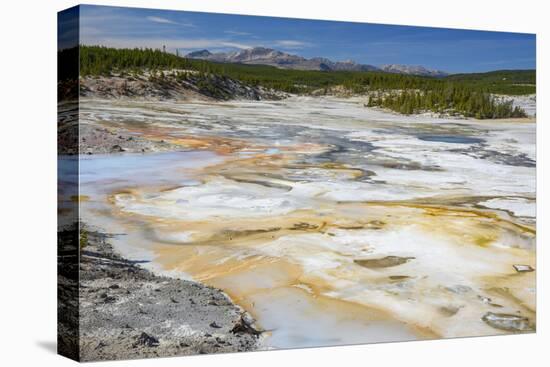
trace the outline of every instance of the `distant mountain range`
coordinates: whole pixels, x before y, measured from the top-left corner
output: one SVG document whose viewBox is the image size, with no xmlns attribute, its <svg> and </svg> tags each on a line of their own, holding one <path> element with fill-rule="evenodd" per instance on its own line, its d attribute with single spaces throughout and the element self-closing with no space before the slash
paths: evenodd
<svg viewBox="0 0 550 367">
<path fill-rule="evenodd" d="M 290 54 L 270 48 L 260 47 L 246 49 L 232 52 L 227 52 L 213 53 L 206 49 L 189 53 L 185 57 L 196 59 L 202 59 L 217 62 L 249 64 L 266 65 L 284 69 L 305 70 L 336 71 L 382 71 L 401 74 L 427 76 L 440 77 L 449 75 L 448 73 L 438 70 L 428 69 L 422 66 L 400 65 L 395 64 L 385 65 L 379 67 L 366 64 L 359 64 L 351 60 L 341 61 L 333 61 L 326 58 L 316 57 L 308 59 L 301 56 Z"/>
<path fill-rule="evenodd" d="M 381 70 L 386 72 L 403 74 L 412 75 L 428 76 L 437 77 L 443 77 L 449 75 L 449 73 L 439 70 L 435 70 L 426 68 L 422 66 L 414 65 L 387 64 L 389 65 L 384 65 L 380 67 Z"/>
</svg>

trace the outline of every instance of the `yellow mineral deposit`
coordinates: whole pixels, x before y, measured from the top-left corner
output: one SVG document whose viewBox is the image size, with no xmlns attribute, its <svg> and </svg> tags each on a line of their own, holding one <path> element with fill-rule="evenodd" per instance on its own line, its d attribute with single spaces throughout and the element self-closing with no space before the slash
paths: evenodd
<svg viewBox="0 0 550 367">
<path fill-rule="evenodd" d="M 331 116 L 319 117 L 326 130 L 312 130 L 311 135 L 326 138 L 284 139 L 273 132 L 257 140 L 244 128 L 263 133 L 248 117 L 240 133 L 226 128 L 206 132 L 182 127 L 177 123 L 131 129 L 151 139 L 161 139 L 188 149 L 213 152 L 219 160 L 197 167 L 171 166 L 171 178 L 154 183 L 155 171 L 139 170 L 133 180 L 109 181 L 109 188 L 85 201 L 84 216 L 98 224 L 117 223 L 116 230 L 129 235 L 115 240 L 120 249 L 140 248 L 147 252 L 158 270 L 188 278 L 222 289 L 257 319 L 258 325 L 266 331 L 265 347 L 294 347 L 486 335 L 533 331 L 535 327 L 535 241 L 534 216 L 516 215 L 514 210 L 530 211 L 534 202 L 531 178 L 534 170 L 514 163 L 502 165 L 503 155 L 492 161 L 469 156 L 460 143 L 424 141 L 395 128 L 374 119 L 370 124 L 349 114 L 345 117 Z M 183 112 L 179 106 L 171 106 L 170 114 L 179 112 L 184 120 L 203 113 L 198 105 Z M 237 103 L 214 106 L 235 117 L 244 106 Z M 430 130 L 430 124 L 415 125 L 405 118 L 395 122 L 409 129 Z M 529 125 L 508 122 L 499 130 L 530 129 Z M 507 144 L 507 149 L 530 149 L 486 137 L 489 145 Z M 459 122 L 469 129 L 483 128 L 472 122 Z M 336 139 L 338 135 L 348 136 L 348 146 Z M 528 146 L 533 136 L 526 133 Z M 448 129 L 461 130 L 454 123 Z"/>
</svg>

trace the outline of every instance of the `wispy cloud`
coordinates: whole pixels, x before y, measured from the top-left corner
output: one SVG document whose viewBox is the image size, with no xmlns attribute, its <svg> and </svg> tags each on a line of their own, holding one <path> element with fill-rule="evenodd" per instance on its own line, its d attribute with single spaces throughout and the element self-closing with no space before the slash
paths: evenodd
<svg viewBox="0 0 550 367">
<path fill-rule="evenodd" d="M 177 24 L 177 23 L 171 20 L 165 18 L 153 16 L 149 16 L 145 18 L 153 22 L 169 24 Z"/>
<path fill-rule="evenodd" d="M 80 10 L 80 42 L 84 44 L 96 44 L 114 47 L 149 47 L 162 49 L 164 44 L 170 52 L 205 49 L 215 52 L 223 52 L 262 46 L 308 57 L 320 56 L 336 60 L 352 59 L 364 64 L 420 64 L 426 67 L 454 72 L 491 70 L 497 68 L 535 68 L 536 39 L 534 35 L 509 33 L 458 30 L 336 22 L 215 14 L 143 9 L 135 9 L 84 5 Z M 75 38 L 69 33 L 65 38 Z"/>
<path fill-rule="evenodd" d="M 276 47 L 281 47 L 289 49 L 299 49 L 312 46 L 312 44 L 308 42 L 301 41 L 295 40 L 276 40 L 274 43 Z"/>
<path fill-rule="evenodd" d="M 225 30 L 224 33 L 227 34 L 237 36 L 247 36 L 252 35 L 252 33 L 240 31 L 232 30 Z"/>
<path fill-rule="evenodd" d="M 242 49 L 246 49 L 255 47 L 255 46 L 251 44 L 247 44 L 229 41 L 222 41 L 221 43 L 223 46 L 237 48 Z"/>
<path fill-rule="evenodd" d="M 253 44 L 249 44 L 231 41 L 226 39 L 212 38 L 176 39 L 158 38 L 143 38 L 121 37 L 116 37 L 105 35 L 89 34 L 82 35 L 81 43 L 88 45 L 101 45 L 109 47 L 122 48 L 156 48 L 161 49 L 165 45 L 167 50 L 175 52 L 176 49 L 181 50 L 212 49 L 229 49 L 233 48 L 244 49 L 255 47 Z"/>
<path fill-rule="evenodd" d="M 182 23 L 171 20 L 166 18 L 155 16 L 147 16 L 146 19 L 153 22 L 157 23 L 166 24 L 170 24 L 183 26 L 190 27 L 194 27 L 194 25 L 190 23 Z"/>
<path fill-rule="evenodd" d="M 480 62 L 477 64 L 482 65 L 502 65 L 515 63 L 513 64 L 529 63 L 537 61 L 534 57 L 532 58 L 517 58 L 502 60 L 496 60 L 492 61 Z"/>
<path fill-rule="evenodd" d="M 217 50 L 240 49 L 248 49 L 261 46 L 279 49 L 299 49 L 312 46 L 312 44 L 304 41 L 292 40 L 256 41 L 244 42 L 227 38 L 173 38 L 151 37 L 132 37 L 116 36 L 103 33 L 97 29 L 91 29 L 92 31 L 81 34 L 81 43 L 89 45 L 101 45 L 109 47 L 122 48 L 157 48 L 161 49 L 165 46 L 167 50 L 174 52 L 176 50 L 189 50 L 204 49 Z"/>
</svg>

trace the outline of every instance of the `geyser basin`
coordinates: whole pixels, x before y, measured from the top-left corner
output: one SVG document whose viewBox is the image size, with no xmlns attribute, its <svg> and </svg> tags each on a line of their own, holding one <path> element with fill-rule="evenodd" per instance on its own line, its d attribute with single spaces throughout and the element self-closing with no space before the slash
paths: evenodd
<svg viewBox="0 0 550 367">
<path fill-rule="evenodd" d="M 231 352 L 526 333 L 536 331 L 536 105 L 534 69 L 451 75 L 447 72 L 408 65 L 369 65 L 367 60 L 337 62 L 333 56 L 342 54 L 323 46 L 322 58 L 310 58 L 269 47 L 231 49 L 238 39 L 211 50 L 179 48 L 180 42 L 243 37 L 256 31 L 264 43 L 269 41 L 260 29 L 230 33 L 221 24 L 252 28 L 255 17 L 88 6 L 82 6 L 60 13 L 59 148 L 59 353 L 83 361 Z M 371 37 L 383 28 L 406 36 L 416 27 L 405 27 L 267 18 L 261 20 L 284 41 L 289 24 L 322 46 L 336 32 L 341 39 L 353 34 Z M 444 30 L 464 39 L 499 39 L 500 33 Z M 134 45 L 120 46 L 133 40 L 111 29 L 114 24 L 128 24 L 128 33 L 141 35 Z M 192 24 L 195 31 L 214 33 L 194 40 L 173 25 Z M 526 50 L 535 36 L 521 35 Z M 423 29 L 438 40 L 440 29 Z M 136 16 L 149 27 L 135 29 Z M 101 30 L 103 37 L 88 33 L 91 28 Z M 161 34 L 166 44 L 151 44 Z M 441 67 L 453 71 L 453 59 Z"/>
</svg>

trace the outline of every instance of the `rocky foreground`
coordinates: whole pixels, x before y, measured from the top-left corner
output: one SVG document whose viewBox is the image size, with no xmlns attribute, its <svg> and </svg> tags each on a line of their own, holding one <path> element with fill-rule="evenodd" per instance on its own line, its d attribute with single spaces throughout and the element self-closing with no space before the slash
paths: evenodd
<svg viewBox="0 0 550 367">
<path fill-rule="evenodd" d="M 87 154 L 85 155 L 98 154 L 129 153 L 145 153 L 158 152 L 175 151 L 182 148 L 161 139 L 150 139 L 130 133 L 126 130 L 114 127 L 100 127 L 82 123 L 80 126 L 79 139 L 79 146 L 80 154 Z"/>
<path fill-rule="evenodd" d="M 219 353 L 256 350 L 259 345 L 261 332 L 253 326 L 254 320 L 244 310 L 237 306 L 220 290 L 193 282 L 154 275 L 134 262 L 126 260 L 115 253 L 105 234 L 85 231 L 85 247 L 81 250 L 80 269 L 80 360 L 88 361 Z"/>
</svg>

